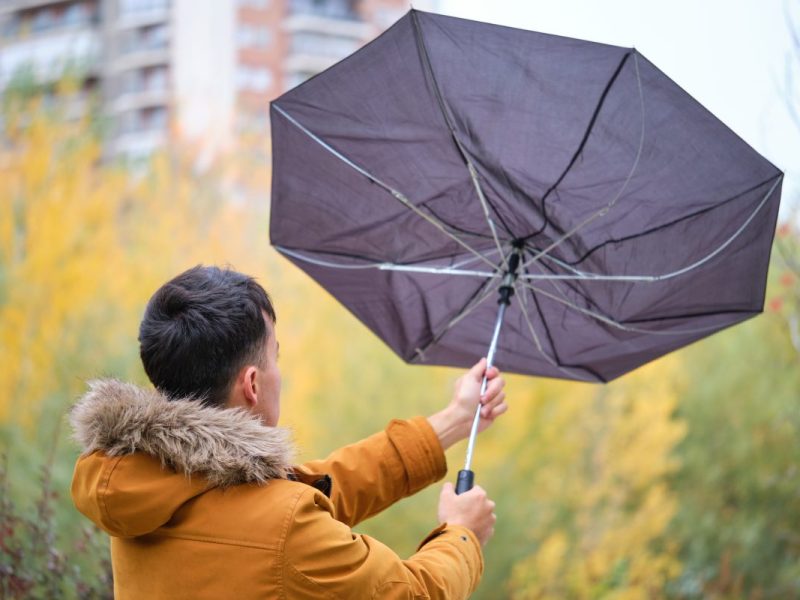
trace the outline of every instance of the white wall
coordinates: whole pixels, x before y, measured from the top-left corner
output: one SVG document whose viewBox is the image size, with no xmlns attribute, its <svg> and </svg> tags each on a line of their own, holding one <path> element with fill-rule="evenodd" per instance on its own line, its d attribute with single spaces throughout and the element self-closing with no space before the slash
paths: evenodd
<svg viewBox="0 0 800 600">
<path fill-rule="evenodd" d="M 213 153 L 227 145 L 231 140 L 235 100 L 235 0 L 174 0 L 172 24 L 173 81 L 180 131 L 189 139 L 198 143 L 200 147 Z"/>
</svg>

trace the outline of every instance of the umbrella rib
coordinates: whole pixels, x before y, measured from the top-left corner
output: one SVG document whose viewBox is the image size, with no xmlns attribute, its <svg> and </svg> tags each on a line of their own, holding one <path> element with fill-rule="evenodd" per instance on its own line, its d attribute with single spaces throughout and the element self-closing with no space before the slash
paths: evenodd
<svg viewBox="0 0 800 600">
<path fill-rule="evenodd" d="M 584 148 L 594 127 L 596 121 L 608 95 L 612 87 L 630 56 L 633 55 L 636 62 L 637 78 L 639 74 L 638 69 L 638 63 L 635 50 L 632 50 L 624 55 L 602 93 L 594 110 L 582 139 L 578 147 L 569 163 L 557 180 L 548 188 L 542 198 L 542 210 L 543 222 L 541 228 L 525 237 L 526 241 L 541 233 L 551 221 L 547 218 L 546 203 L 548 198 L 560 184 L 573 167 Z M 641 83 L 639 83 L 640 87 L 641 94 Z"/>
<path fill-rule="evenodd" d="M 527 307 L 528 307 L 526 291 L 519 290 L 519 285 L 515 282 L 513 287 L 517 290 L 517 294 L 520 299 L 521 309 L 522 314 L 537 348 L 540 353 L 550 365 L 569 376 L 584 380 L 584 377 L 578 375 L 561 365 L 559 361 L 552 357 L 544 350 L 538 335 L 535 330 L 528 314 Z"/>
<path fill-rule="evenodd" d="M 415 349 L 415 354 L 424 360 L 424 354 L 432 345 L 437 343 L 448 331 L 477 308 L 481 304 L 494 292 L 499 288 L 499 283 L 496 287 L 487 285 L 492 279 L 486 279 L 477 289 L 452 319 L 448 322 L 446 326 L 438 332 L 423 346 Z"/>
<path fill-rule="evenodd" d="M 498 267 L 474 248 L 448 230 L 444 223 L 426 214 L 417 207 L 401 192 L 393 188 L 351 160 L 319 137 L 273 102 L 271 106 L 301 131 L 337 158 L 388 192 L 416 215 L 424 219 L 451 239 L 495 269 Z"/>
<path fill-rule="evenodd" d="M 274 247 L 280 252 L 284 254 L 311 264 L 330 268 L 355 270 L 362 269 L 374 269 L 378 268 L 385 263 L 374 262 L 359 264 L 354 264 L 350 265 L 328 261 L 307 256 L 296 251 L 283 246 L 275 245 Z"/>
<path fill-rule="evenodd" d="M 773 175 L 745 190 L 728 197 L 716 204 L 684 215 L 675 219 L 661 224 L 640 232 L 618 238 L 608 239 L 585 251 L 583 255 L 576 259 L 568 262 L 561 262 L 550 254 L 550 258 L 568 269 L 578 272 L 574 267 L 583 262 L 597 250 L 609 244 L 617 244 L 622 243 L 661 231 L 667 228 L 708 213 L 728 204 L 728 203 L 736 200 L 751 192 L 755 191 L 770 183 L 776 175 Z"/>
<path fill-rule="evenodd" d="M 532 274 L 520 275 L 519 278 L 529 280 L 557 280 L 572 281 L 576 280 L 603 281 L 646 282 L 658 281 L 657 278 L 650 276 L 621 276 L 597 275 L 590 273 L 580 273 L 576 275 L 537 274 Z"/>
<path fill-rule="evenodd" d="M 630 182 L 642 156 L 643 147 L 645 136 L 645 111 L 643 91 L 639 66 L 638 55 L 633 51 L 634 63 L 641 108 L 641 127 L 639 144 L 635 158 L 630 170 L 623 184 L 615 196 L 609 201 L 607 205 L 592 214 L 562 235 L 549 245 L 543 249 L 539 251 L 528 261 L 523 266 L 527 266 L 536 262 L 543 256 L 547 255 L 555 248 L 574 235 L 597 218 L 605 216 L 616 203 L 622 195 Z"/>
<path fill-rule="evenodd" d="M 450 265 L 451 267 L 456 268 L 475 262 L 476 258 L 474 257 L 470 257 Z M 494 249 L 487 251 L 484 256 L 487 258 L 491 255 L 495 254 L 498 251 Z M 502 254 L 502 251 L 499 252 Z"/>
<path fill-rule="evenodd" d="M 566 281 L 566 287 L 573 293 L 577 295 L 580 299 L 584 301 L 587 307 L 601 311 L 601 309 L 596 302 L 580 289 L 579 286 L 574 285 L 568 281 Z M 549 275 L 555 275 L 555 270 L 549 265 L 541 261 L 535 265 L 539 271 L 538 275 L 547 275 L 549 271 Z M 561 296 L 566 299 L 567 297 L 563 290 L 555 283 L 556 280 L 551 280 L 551 284 L 554 290 L 560 293 Z M 526 267 L 525 275 L 532 275 Z"/>
<path fill-rule="evenodd" d="M 436 257 L 424 260 L 412 261 L 405 263 L 393 263 L 389 261 L 384 261 L 371 257 L 337 251 L 328 251 L 303 249 L 303 251 L 334 256 L 338 258 L 342 258 L 360 261 L 365 261 L 364 266 L 352 265 L 353 268 L 364 268 L 377 267 L 387 264 L 391 265 L 396 264 L 400 266 L 415 266 L 419 265 L 437 268 L 448 268 L 457 269 L 466 265 L 472 264 L 478 261 L 476 257 L 471 255 L 456 262 L 452 262 L 458 257 L 454 256 Z M 299 259 L 309 262 L 323 259 L 306 259 L 305 255 L 300 254 L 299 249 L 289 247 L 277 244 L 272 245 L 277 249 L 285 251 L 288 253 L 295 253 Z M 350 266 L 339 263 L 331 263 L 320 266 L 326 266 L 347 268 L 351 268 Z M 487 251 L 484 257 L 488 258 L 496 254 L 498 250 L 492 249 Z M 435 261 L 444 261 L 449 259 L 449 263 L 443 265 L 437 264 L 431 265 L 430 262 Z M 496 273 L 486 274 L 496 276 Z"/>
<path fill-rule="evenodd" d="M 425 201 L 424 205 L 426 209 L 433 217 L 438 219 L 447 225 L 453 232 L 465 234 L 475 237 L 492 240 L 492 236 L 477 232 L 471 231 L 463 227 L 456 226 L 449 222 L 444 220 L 431 206 L 429 201 Z"/>
<path fill-rule="evenodd" d="M 500 252 L 504 266 L 508 267 L 497 232 L 495 224 L 490 215 L 488 204 L 478 178 L 478 173 L 469 155 L 458 138 L 454 124 L 449 116 L 446 103 L 438 82 L 435 76 L 416 13 L 412 11 L 412 21 L 418 49 L 421 53 L 426 72 L 430 77 L 440 110 L 452 137 L 461 155 L 467 166 L 469 174 L 482 208 L 484 215 L 497 247 Z"/>
<path fill-rule="evenodd" d="M 343 264 L 310 257 L 283 246 L 275 245 L 276 249 L 282 253 L 308 263 L 329 268 L 357 270 L 362 269 L 373 269 L 414 273 L 437 274 L 443 274 L 489 278 L 499 278 L 500 274 L 495 272 L 468 270 L 457 269 L 455 265 L 446 267 L 438 266 L 409 265 L 386 262 L 373 262 L 354 265 Z"/>
<path fill-rule="evenodd" d="M 507 268 L 507 262 L 504 254 L 502 250 L 502 245 L 499 239 L 494 222 L 489 213 L 488 205 L 481 186 L 478 179 L 477 171 L 471 161 L 467 158 L 467 164 L 470 175 L 471 178 L 482 207 L 485 218 L 490 229 L 496 246 L 502 259 L 504 267 Z"/>
<path fill-rule="evenodd" d="M 658 275 L 610 275 L 596 274 L 576 269 L 550 255 L 543 255 L 541 250 L 536 256 L 543 256 L 572 271 L 575 275 L 519 275 L 523 279 L 572 280 L 592 280 L 634 282 L 655 282 L 667 280 L 682 275 L 699 267 L 711 260 L 726 248 L 744 231 L 767 202 L 782 179 L 782 173 L 777 178 L 755 209 L 733 234 L 719 246 L 711 252 L 699 260 L 678 270 Z M 525 266 L 531 263 L 535 259 L 531 259 Z"/>
<path fill-rule="evenodd" d="M 448 267 L 420 267 L 408 265 L 400 265 L 389 263 L 384 263 L 377 267 L 381 270 L 416 273 L 437 274 L 442 274 L 479 277 L 491 279 L 492 278 L 499 278 L 500 274 L 496 272 L 465 270 L 456 269 Z"/>
<path fill-rule="evenodd" d="M 272 246 L 285 254 L 313 264 L 317 264 L 334 268 L 355 269 L 372 268 L 384 262 L 374 258 L 367 256 L 335 251 L 325 251 L 311 250 L 303 248 L 303 251 L 318 254 L 329 255 L 337 259 L 341 258 L 360 261 L 358 264 L 346 264 L 327 261 L 306 256 L 300 253 L 297 249 L 275 244 Z"/>
<path fill-rule="evenodd" d="M 561 360 L 548 324 L 543 312 L 538 298 L 533 290 L 529 290 L 536 307 L 539 316 L 548 338 L 555 357 L 561 365 L 579 369 L 588 373 L 598 381 L 606 382 L 606 379 L 600 373 L 584 365 L 566 364 Z M 591 300 L 570 286 L 571 289 L 580 295 L 587 304 L 595 305 Z M 544 264 L 540 262 L 536 265 L 540 271 L 543 271 Z M 529 274 L 527 267 L 524 274 Z M 554 283 L 553 286 L 558 289 Z"/>
<path fill-rule="evenodd" d="M 688 329 L 667 331 L 653 330 L 634 327 L 621 323 L 607 316 L 595 311 L 581 307 L 575 304 L 562 296 L 553 294 L 541 288 L 528 283 L 524 281 L 520 281 L 521 285 L 529 289 L 583 314 L 621 330 L 631 332 L 658 335 L 669 335 L 692 334 L 719 329 L 721 325 L 717 325 Z"/>
</svg>

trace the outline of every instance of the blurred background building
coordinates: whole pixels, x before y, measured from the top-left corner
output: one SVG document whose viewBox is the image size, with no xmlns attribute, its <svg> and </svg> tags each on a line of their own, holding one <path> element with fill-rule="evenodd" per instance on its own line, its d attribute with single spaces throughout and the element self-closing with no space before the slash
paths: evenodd
<svg viewBox="0 0 800 600">
<path fill-rule="evenodd" d="M 225 147 L 239 133 L 267 131 L 269 101 L 349 54 L 387 28 L 410 8 L 408 0 L 1 0 L 0 5 L 0 92 L 16 82 L 35 86 L 51 98 L 57 81 L 67 72 L 78 78 L 79 85 L 66 101 L 68 115 L 78 115 L 87 110 L 94 97 L 108 125 L 107 152 L 110 156 L 143 157 L 163 145 L 173 132 L 214 150 Z M 435 10 L 436 0 L 415 2 L 416 9 Z"/>
</svg>

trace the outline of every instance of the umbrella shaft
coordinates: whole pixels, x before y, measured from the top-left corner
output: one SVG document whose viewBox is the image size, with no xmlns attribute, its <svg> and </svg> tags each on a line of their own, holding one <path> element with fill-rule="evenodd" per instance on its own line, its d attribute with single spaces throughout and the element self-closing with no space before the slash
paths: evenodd
<svg viewBox="0 0 800 600">
<path fill-rule="evenodd" d="M 494 355 L 496 350 L 499 335 L 507 305 L 504 301 L 499 304 L 498 313 L 487 357 L 486 372 L 493 366 Z M 476 410 L 471 429 L 468 445 L 464 470 L 470 470 L 473 456 L 475 440 L 477 435 L 480 421 L 480 413 L 482 406 L 479 402 Z M 481 398 L 486 391 L 488 379 L 485 373 L 481 385 L 480 393 Z"/>
</svg>

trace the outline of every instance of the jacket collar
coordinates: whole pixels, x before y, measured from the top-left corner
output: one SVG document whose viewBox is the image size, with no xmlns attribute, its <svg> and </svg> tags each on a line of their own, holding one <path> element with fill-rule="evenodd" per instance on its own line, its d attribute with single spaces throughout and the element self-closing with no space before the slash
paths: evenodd
<svg viewBox="0 0 800 600">
<path fill-rule="evenodd" d="M 75 438 L 85 454 L 100 451 L 112 457 L 141 452 L 157 457 L 162 464 L 187 475 L 200 474 L 206 477 L 211 485 L 225 487 L 246 483 L 262 483 L 271 479 L 286 478 L 294 451 L 287 429 L 266 426 L 243 409 L 224 409 L 202 406 L 199 402 L 187 399 L 170 399 L 156 391 L 110 379 L 89 382 L 89 391 L 71 408 L 70 419 Z"/>
</svg>

